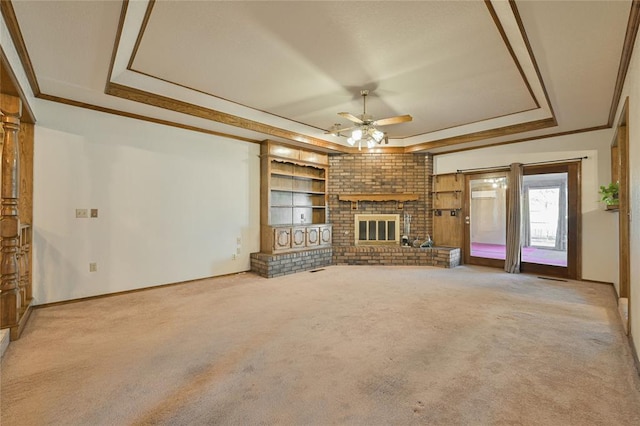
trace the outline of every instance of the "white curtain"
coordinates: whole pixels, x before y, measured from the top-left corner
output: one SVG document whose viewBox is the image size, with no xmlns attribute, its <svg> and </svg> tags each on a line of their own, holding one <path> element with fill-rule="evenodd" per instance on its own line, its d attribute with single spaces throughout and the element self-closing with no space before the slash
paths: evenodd
<svg viewBox="0 0 640 426">
<path fill-rule="evenodd" d="M 507 225 L 506 257 L 505 262 L 505 271 L 511 273 L 519 273 L 521 260 L 522 234 L 522 207 L 523 175 L 523 165 L 520 163 L 511 163 L 508 179 L 509 194 L 508 198 Z"/>
</svg>

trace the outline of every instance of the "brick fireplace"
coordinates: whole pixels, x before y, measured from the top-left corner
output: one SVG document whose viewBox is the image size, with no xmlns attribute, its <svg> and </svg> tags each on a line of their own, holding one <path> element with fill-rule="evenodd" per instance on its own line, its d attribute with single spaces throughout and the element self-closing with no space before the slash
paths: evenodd
<svg viewBox="0 0 640 426">
<path fill-rule="evenodd" d="M 433 160 L 430 154 L 392 154 L 359 153 L 354 154 L 330 156 L 328 191 L 329 195 L 329 220 L 333 227 L 333 254 L 334 264 L 368 265 L 434 265 L 446 267 L 456 267 L 460 261 L 460 248 L 424 248 L 402 247 L 396 237 L 402 236 L 407 215 L 411 216 L 410 243 L 415 239 L 422 241 L 433 234 L 432 207 L 432 182 Z M 376 243 L 361 240 L 361 231 L 373 234 L 372 227 L 376 226 L 376 236 L 382 228 L 377 219 L 367 219 L 365 226 L 361 218 L 372 217 L 398 217 L 393 243 Z M 389 227 L 387 223 L 384 232 L 388 237 Z"/>
<path fill-rule="evenodd" d="M 354 246 L 355 214 L 387 214 L 400 215 L 399 231 L 402 232 L 404 225 L 404 214 L 408 212 L 412 217 L 410 238 L 425 239 L 427 234 L 432 235 L 431 201 L 431 185 L 433 165 L 432 155 L 426 154 L 391 154 L 358 153 L 330 156 L 328 191 L 329 197 L 329 220 L 333 226 L 333 247 L 347 247 Z M 360 201 L 356 203 L 340 200 L 339 196 L 359 194 L 414 194 L 418 195 L 417 200 L 400 202 L 396 201 Z"/>
</svg>

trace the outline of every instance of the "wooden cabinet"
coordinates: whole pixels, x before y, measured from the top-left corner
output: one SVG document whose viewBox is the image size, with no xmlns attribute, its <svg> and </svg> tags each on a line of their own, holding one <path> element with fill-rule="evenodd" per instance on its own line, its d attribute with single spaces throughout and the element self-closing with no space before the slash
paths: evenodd
<svg viewBox="0 0 640 426">
<path fill-rule="evenodd" d="M 332 241 L 332 226 L 330 225 L 322 225 L 324 226 L 320 226 L 319 230 L 320 236 L 320 245 L 322 246 L 326 246 L 331 245 Z"/>
<path fill-rule="evenodd" d="M 432 193 L 433 201 L 433 241 L 438 246 L 462 247 L 464 243 L 464 223 L 462 214 L 464 203 L 464 175 L 457 173 L 433 175 L 433 189 Z"/>
<path fill-rule="evenodd" d="M 462 209 L 463 204 L 462 201 L 462 191 L 448 191 L 446 192 L 433 192 L 433 208 L 436 209 L 458 210 Z"/>
<path fill-rule="evenodd" d="M 265 141 L 261 149 L 261 214 L 262 238 L 261 251 L 269 253 L 314 248 L 331 245 L 330 224 L 327 238 L 323 244 L 321 225 L 327 226 L 327 180 L 328 158 L 326 154 L 313 152 Z"/>
<path fill-rule="evenodd" d="M 330 224 L 326 224 L 321 226 L 314 225 L 296 226 L 263 226 L 262 243 L 261 251 L 267 253 L 276 253 L 330 247 L 332 242 L 332 228 Z"/>
<path fill-rule="evenodd" d="M 268 199 L 268 220 L 269 225 L 292 224 L 317 224 L 326 222 L 326 169 L 307 165 L 294 164 L 279 158 L 270 158 L 267 165 L 270 171 L 267 177 L 269 182 Z"/>
</svg>

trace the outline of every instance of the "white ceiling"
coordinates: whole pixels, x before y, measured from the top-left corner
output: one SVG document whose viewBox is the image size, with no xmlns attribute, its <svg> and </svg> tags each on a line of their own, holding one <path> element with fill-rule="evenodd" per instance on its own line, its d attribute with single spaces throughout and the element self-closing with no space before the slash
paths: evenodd
<svg viewBox="0 0 640 426">
<path fill-rule="evenodd" d="M 391 139 L 390 146 L 409 147 L 438 152 L 607 125 L 618 72 L 631 1 L 516 1 L 517 12 L 505 1 L 376 1 L 155 1 L 150 9 L 147 0 L 129 1 L 121 23 L 122 3 L 114 1 L 11 1 L 42 94 L 119 111 L 256 140 L 271 138 L 296 141 L 346 145 L 346 140 L 323 132 L 334 124 L 350 125 L 338 112 L 362 113 L 361 89 L 370 89 L 366 112 L 378 118 L 411 113 L 413 122 L 383 127 Z M 162 104 L 139 102 L 104 94 L 109 82 L 163 98 Z M 470 134 L 517 125 L 516 132 L 468 143 Z M 183 110 L 172 99 L 209 111 L 210 120 Z M 552 123 L 556 124 L 536 131 L 527 126 L 542 120 Z M 217 112 L 229 114 L 240 120 L 217 120 Z M 249 120 L 262 126 L 248 126 Z"/>
</svg>

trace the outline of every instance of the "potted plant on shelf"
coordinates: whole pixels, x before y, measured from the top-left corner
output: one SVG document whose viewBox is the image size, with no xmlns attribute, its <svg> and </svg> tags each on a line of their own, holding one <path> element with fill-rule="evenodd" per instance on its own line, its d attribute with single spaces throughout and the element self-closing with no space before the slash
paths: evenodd
<svg viewBox="0 0 640 426">
<path fill-rule="evenodd" d="M 606 186 L 600 186 L 600 190 L 599 192 L 602 196 L 601 200 L 606 204 L 607 210 L 617 209 L 619 206 L 619 182 L 612 182 Z"/>
</svg>

